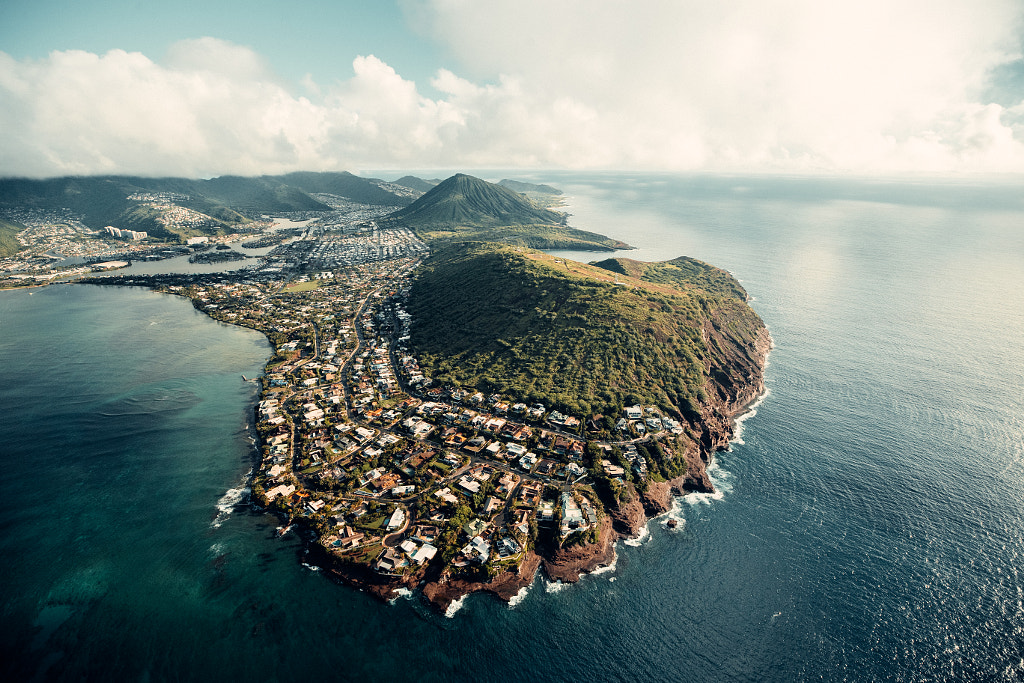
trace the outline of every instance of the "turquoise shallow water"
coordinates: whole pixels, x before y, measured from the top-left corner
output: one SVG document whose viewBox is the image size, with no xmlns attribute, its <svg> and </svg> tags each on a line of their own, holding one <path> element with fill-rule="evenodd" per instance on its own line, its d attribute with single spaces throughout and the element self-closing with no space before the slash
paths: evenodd
<svg viewBox="0 0 1024 683">
<path fill-rule="evenodd" d="M 620 546 L 616 569 L 561 588 L 539 580 L 514 608 L 474 595 L 451 620 L 431 612 L 415 597 L 384 606 L 301 566 L 301 545 L 293 535 L 275 538 L 276 520 L 233 506 L 251 463 L 248 427 L 252 387 L 239 378 L 257 373 L 269 350 L 261 336 L 203 318 L 184 300 L 131 289 L 66 286 L 0 294 L 0 511 L 2 667 L 6 680 L 282 680 L 379 678 L 385 680 L 736 680 L 1016 680 L 1024 676 L 1024 579 L 1018 574 L 1024 542 L 1024 206 L 1016 187 L 653 176 L 549 174 L 540 179 L 569 191 L 574 224 L 618 237 L 641 248 L 625 255 L 652 260 L 687 254 L 729 269 L 742 280 L 777 341 L 767 373 L 770 394 L 744 424 L 741 443 L 719 456 L 714 473 L 720 496 L 679 500 L 677 531 L 655 524 L 640 543 Z"/>
</svg>

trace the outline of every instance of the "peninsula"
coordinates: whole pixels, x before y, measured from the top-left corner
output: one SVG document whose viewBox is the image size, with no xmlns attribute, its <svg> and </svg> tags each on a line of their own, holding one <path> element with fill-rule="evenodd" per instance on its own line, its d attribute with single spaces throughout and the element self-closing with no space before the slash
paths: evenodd
<svg viewBox="0 0 1024 683">
<path fill-rule="evenodd" d="M 148 275 L 118 274 L 81 279 L 94 284 L 144 286 L 188 297 L 197 309 L 216 319 L 262 331 L 275 349 L 262 377 L 255 421 L 260 447 L 251 482 L 251 503 L 282 516 L 282 531 L 293 528 L 307 540 L 312 561 L 339 580 L 388 600 L 399 589 L 414 589 L 442 611 L 469 592 L 486 591 L 508 601 L 542 570 L 550 579 L 570 582 L 614 560 L 616 540 L 637 535 L 650 518 L 668 511 L 673 494 L 714 490 L 706 471 L 714 451 L 728 447 L 736 416 L 763 392 L 763 365 L 772 340 L 739 283 L 724 270 L 684 257 L 656 264 L 614 256 L 586 264 L 553 256 L 539 249 L 620 250 L 629 245 L 572 227 L 555 202 L 534 201 L 530 194 L 557 197 L 555 188 L 518 183 L 494 184 L 461 174 L 440 182 L 408 177 L 375 188 L 394 193 L 390 206 L 366 204 L 340 194 L 340 179 L 298 174 L 307 192 L 262 179 L 303 213 L 267 212 L 303 220 L 303 227 L 281 240 L 267 215 L 251 214 L 255 229 L 232 233 L 226 225 L 210 223 L 206 243 L 268 245 L 257 266 L 225 273 Z M 241 179 L 216 186 L 247 198 Z M 191 196 L 192 207 L 212 201 Z"/>
</svg>

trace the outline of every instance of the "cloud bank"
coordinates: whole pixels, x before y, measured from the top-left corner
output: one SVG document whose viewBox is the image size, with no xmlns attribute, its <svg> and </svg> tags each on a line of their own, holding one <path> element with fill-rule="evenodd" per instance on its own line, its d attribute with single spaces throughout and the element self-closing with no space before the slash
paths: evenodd
<svg viewBox="0 0 1024 683">
<path fill-rule="evenodd" d="M 52 52 L 46 59 L 18 61 L 0 52 L 0 175 L 42 176 L 101 173 L 201 176 L 388 167 L 529 167 L 770 172 L 1024 172 L 1024 92 L 987 102 L 994 73 L 1024 68 L 1021 52 L 1024 9 L 1013 0 L 863 0 L 859 3 L 800 0 L 709 2 L 685 0 L 631 2 L 434 0 L 406 4 L 409 20 L 448 49 L 456 66 L 438 71 L 431 82 L 433 97 L 371 54 L 354 58 L 351 71 L 333 84 L 284 84 L 252 49 L 209 38 L 179 42 L 159 64 L 143 54 L 115 50 L 102 55 L 78 51 Z"/>
</svg>

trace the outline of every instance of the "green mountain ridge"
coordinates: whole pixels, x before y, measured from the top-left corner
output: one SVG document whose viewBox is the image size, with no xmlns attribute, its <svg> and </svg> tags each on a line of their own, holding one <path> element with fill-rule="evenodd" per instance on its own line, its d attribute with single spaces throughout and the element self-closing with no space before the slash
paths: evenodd
<svg viewBox="0 0 1024 683">
<path fill-rule="evenodd" d="M 337 195 L 361 203 L 400 207 L 407 205 L 410 200 L 385 191 L 372 182 L 348 173 L 292 173 L 287 175 L 253 177 L 225 176 L 204 180 L 123 176 L 87 176 L 44 179 L 0 178 L 0 208 L 27 208 L 58 211 L 66 208 L 79 215 L 87 226 L 97 229 L 110 225 L 129 229 L 144 230 L 157 237 L 179 239 L 179 235 L 169 232 L 156 221 L 156 213 L 127 198 L 136 193 L 172 193 L 189 197 L 176 199 L 174 203 L 210 216 L 215 223 L 208 231 L 227 230 L 244 223 L 254 214 L 299 211 L 329 211 L 329 207 L 309 195 L 320 192 Z"/>
<path fill-rule="evenodd" d="M 563 195 L 562 191 L 549 185 L 543 184 L 536 184 L 509 179 L 502 179 L 497 184 L 517 192 L 525 194 L 532 193 L 554 195 Z"/>
<path fill-rule="evenodd" d="M 429 191 L 439 183 L 426 180 L 411 175 L 407 175 L 392 182 L 395 184 L 414 190 L 425 193 Z"/>
</svg>

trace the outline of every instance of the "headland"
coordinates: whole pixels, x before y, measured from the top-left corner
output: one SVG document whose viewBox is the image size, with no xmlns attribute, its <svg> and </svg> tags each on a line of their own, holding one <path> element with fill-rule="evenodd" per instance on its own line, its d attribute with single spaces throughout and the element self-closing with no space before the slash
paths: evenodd
<svg viewBox="0 0 1024 683">
<path fill-rule="evenodd" d="M 509 601 L 540 572 L 565 583 L 614 562 L 616 540 L 637 536 L 650 519 L 668 511 L 674 495 L 715 490 L 706 471 L 715 451 L 727 448 L 737 416 L 763 392 L 763 367 L 772 339 L 747 302 L 746 292 L 729 273 L 691 258 L 649 264 L 617 257 L 587 264 L 553 257 L 537 247 L 617 249 L 628 245 L 567 226 L 566 218 L 504 187 L 461 175 L 439 183 L 399 211 L 360 216 L 349 206 L 316 219 L 302 233 L 279 243 L 256 267 L 228 273 L 104 276 L 82 281 L 113 285 L 144 286 L 190 298 L 197 309 L 218 320 L 263 331 L 275 349 L 262 377 L 255 422 L 260 441 L 251 487 L 251 503 L 281 516 L 281 528 L 301 532 L 311 551 L 309 557 L 336 579 L 388 600 L 400 589 L 417 590 L 442 611 L 470 592 L 484 591 Z"/>
</svg>

